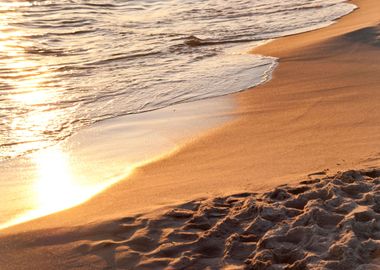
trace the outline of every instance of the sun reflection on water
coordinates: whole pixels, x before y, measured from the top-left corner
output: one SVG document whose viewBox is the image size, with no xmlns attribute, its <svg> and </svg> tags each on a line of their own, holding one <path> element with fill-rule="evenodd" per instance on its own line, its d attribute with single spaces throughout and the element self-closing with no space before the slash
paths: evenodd
<svg viewBox="0 0 380 270">
<path fill-rule="evenodd" d="M 7 116 L 0 120 L 0 143 L 4 151 L 0 153 L 0 158 L 10 158 L 25 154 L 33 150 L 49 147 L 55 144 L 55 134 L 60 132 L 62 128 L 62 119 L 68 119 L 70 114 L 76 108 L 63 110 L 56 109 L 50 105 L 60 101 L 62 92 L 60 86 L 54 83 L 59 79 L 53 67 L 55 58 L 36 57 L 32 52 L 37 45 L 34 41 L 28 38 L 29 33 L 23 28 L 18 26 L 18 22 L 23 22 L 23 13 L 17 10 L 21 7 L 32 6 L 31 1 L 0 1 L 0 90 L 2 105 L 0 109 L 0 115 Z M 62 133 L 62 137 L 68 136 L 72 130 L 67 127 L 67 133 Z"/>
</svg>

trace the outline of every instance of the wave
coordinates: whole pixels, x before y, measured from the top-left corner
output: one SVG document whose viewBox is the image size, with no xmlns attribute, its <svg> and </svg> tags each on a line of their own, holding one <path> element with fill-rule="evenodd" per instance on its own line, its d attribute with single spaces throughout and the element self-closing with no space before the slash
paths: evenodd
<svg viewBox="0 0 380 270">
<path fill-rule="evenodd" d="M 191 47 L 219 45 L 227 44 L 240 43 L 245 43 L 247 42 L 260 41 L 264 39 L 245 39 L 225 40 L 221 40 L 201 39 L 195 36 L 191 35 L 185 39 L 184 44 Z"/>
<path fill-rule="evenodd" d="M 156 51 L 154 52 L 138 53 L 125 55 L 121 55 L 116 57 L 112 57 L 105 59 L 93 62 L 87 63 L 84 65 L 90 65 L 88 66 L 95 65 L 101 65 L 106 64 L 117 61 L 132 60 L 134 59 L 143 57 L 156 55 L 161 53 L 160 51 Z"/>
</svg>

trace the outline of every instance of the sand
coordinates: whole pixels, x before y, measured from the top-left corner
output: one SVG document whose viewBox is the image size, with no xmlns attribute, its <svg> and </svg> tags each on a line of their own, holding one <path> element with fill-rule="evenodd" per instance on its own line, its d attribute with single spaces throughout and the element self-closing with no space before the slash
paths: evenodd
<svg viewBox="0 0 380 270">
<path fill-rule="evenodd" d="M 228 196 L 194 200 L 169 209 L 163 209 L 150 215 L 140 215 L 128 216 L 100 223 L 72 228 L 59 228 L 47 232 L 33 231 L 6 238 L 3 247 L 10 242 L 16 242 L 25 250 L 32 250 L 54 261 L 31 262 L 38 268 L 63 269 L 253 269 L 320 269 L 351 270 L 380 269 L 380 262 L 377 258 L 380 254 L 380 170 L 349 171 L 329 177 L 322 173 L 292 186 L 282 185 L 268 192 L 262 193 L 241 193 Z M 12 265 L 7 265 L 9 252 L 2 250 L 2 269 L 26 269 L 24 264 L 19 264 L 25 254 L 18 254 L 20 260 L 12 261 Z"/>
<path fill-rule="evenodd" d="M 184 253 L 176 254 L 178 250 L 164 251 L 163 243 L 176 228 L 172 221 L 164 228 L 167 215 L 158 215 L 164 206 L 171 211 L 179 205 L 188 202 L 189 207 L 199 204 L 201 208 L 216 207 L 218 198 L 224 203 L 234 197 L 242 204 L 257 200 L 256 196 L 251 194 L 246 197 L 232 196 L 239 193 L 259 193 L 268 209 L 277 209 L 276 204 L 287 213 L 283 220 L 271 221 L 273 226 L 251 244 L 250 250 L 257 251 L 253 257 L 242 252 L 240 262 L 248 260 L 251 266 L 255 265 L 254 256 L 258 255 L 257 263 L 277 264 L 283 260 L 286 267 L 302 261 L 299 254 L 309 253 L 306 244 L 294 243 L 299 249 L 286 259 L 276 258 L 276 241 L 266 239 L 286 237 L 291 231 L 297 219 L 304 216 L 324 213 L 340 220 L 330 228 L 325 228 L 315 220 L 301 226 L 305 237 L 316 228 L 327 234 L 322 251 L 314 251 L 318 258 L 305 262 L 322 268 L 330 264 L 334 270 L 333 261 L 346 252 L 356 258 L 355 265 L 370 263 L 370 251 L 377 252 L 376 202 L 361 202 L 367 197 L 376 197 L 376 178 L 359 172 L 363 179 L 353 185 L 366 185 L 365 190 L 356 196 L 344 194 L 344 187 L 338 187 L 332 198 L 340 196 L 343 201 L 363 206 L 359 213 L 368 212 L 371 220 L 357 222 L 371 227 L 366 238 L 356 233 L 351 211 L 346 213 L 336 212 L 336 206 L 327 207 L 317 198 L 298 212 L 285 205 L 286 201 L 306 195 L 291 193 L 288 188 L 283 188 L 290 197 L 272 203 L 266 196 L 276 187 L 283 184 L 296 184 L 299 180 L 324 173 L 380 166 L 380 111 L 377 104 L 380 99 L 380 51 L 379 42 L 380 4 L 375 0 L 352 1 L 361 8 L 342 19 L 338 23 L 323 29 L 280 39 L 257 49 L 253 52 L 280 57 L 280 64 L 274 74 L 273 80 L 263 86 L 231 96 L 239 106 L 230 114 L 237 119 L 194 139 L 169 156 L 139 168 L 127 179 L 122 181 L 78 207 L 5 230 L 0 241 L 0 269 L 103 269 L 121 262 L 152 265 L 157 269 L 164 268 L 156 265 L 180 265 L 188 260 L 195 265 L 209 264 L 217 269 L 234 245 L 244 241 L 235 241 L 233 235 L 249 225 L 237 218 L 236 232 L 223 233 L 223 227 L 214 227 L 223 221 L 223 217 L 215 219 L 216 223 L 191 237 L 192 229 L 186 227 L 193 216 L 200 215 L 200 219 L 207 218 L 206 213 L 195 209 L 176 223 L 181 233 L 190 234 L 188 240 L 180 242 L 184 247 Z M 202 237 L 215 232 L 223 234 L 224 243 L 216 242 L 217 250 L 202 248 Z M 330 178 L 315 184 L 310 189 L 322 193 L 336 185 Z M 233 217 L 243 211 L 232 205 L 226 208 L 225 217 Z M 197 253 L 211 253 L 211 258 L 198 260 Z M 358 247 L 363 246 L 364 252 L 350 249 L 351 241 Z M 329 260 L 329 249 L 337 250 Z M 351 230 L 342 231 L 339 224 Z M 275 259 L 268 253 L 273 248 Z M 127 228 L 137 226 L 136 232 Z M 253 203 L 247 209 L 256 209 Z M 225 264 L 232 268 L 235 262 Z M 191 250 L 187 253 L 186 246 Z"/>
</svg>

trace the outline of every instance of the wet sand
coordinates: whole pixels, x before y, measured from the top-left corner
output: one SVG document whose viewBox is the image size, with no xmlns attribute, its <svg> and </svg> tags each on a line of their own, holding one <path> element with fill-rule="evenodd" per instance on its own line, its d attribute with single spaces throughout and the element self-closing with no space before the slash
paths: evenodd
<svg viewBox="0 0 380 270">
<path fill-rule="evenodd" d="M 141 269 L 159 269 L 170 264 L 176 269 L 181 269 L 181 258 L 197 258 L 196 254 L 208 256 L 209 261 L 202 260 L 203 265 L 208 262 L 217 269 L 221 268 L 217 263 L 228 254 L 227 249 L 213 253 L 212 247 L 178 255 L 178 249 L 162 252 L 158 258 L 150 255 L 157 254 L 163 247 L 175 226 L 170 225 L 156 236 L 143 234 L 149 232 L 160 231 L 166 221 L 162 217 L 163 206 L 169 211 L 186 202 L 196 201 L 205 198 L 212 201 L 218 196 L 228 200 L 234 194 L 253 192 L 263 194 L 282 184 L 295 184 L 304 179 L 320 177 L 339 171 L 372 167 L 380 167 L 380 112 L 378 108 L 380 97 L 380 36 L 380 5 L 376 0 L 354 1 L 360 8 L 330 27 L 277 40 L 254 51 L 261 54 L 280 57 L 280 64 L 274 73 L 273 80 L 262 86 L 232 96 L 238 104 L 237 110 L 231 113 L 236 119 L 191 141 L 169 156 L 136 169 L 132 175 L 80 206 L 5 230 L 0 246 L 0 269 L 28 269 L 31 263 L 37 269 L 94 269 L 95 265 L 114 268 L 119 263 L 136 263 L 128 269 L 135 269 L 140 263 Z M 377 195 L 377 179 L 360 172 L 361 177 L 358 181 L 369 181 L 374 184 L 365 187 L 359 198 L 342 195 L 350 203 L 360 204 L 360 200 Z M 377 222 L 376 201 L 368 202 L 370 215 L 364 222 Z M 284 219 L 272 223 L 279 228 L 269 233 L 276 235 L 289 233 L 282 224 Z M 337 226 L 354 214 L 353 208 L 332 225 Z M 187 226 L 187 221 L 177 223 L 185 235 L 193 232 Z M 211 233 L 209 228 L 203 228 L 204 235 L 190 236 L 187 241 L 194 241 Z M 252 247 L 257 252 L 255 256 L 240 254 L 254 266 L 254 257 L 262 251 Z M 138 225 L 137 220 L 142 212 L 148 225 Z M 375 223 L 373 235 L 367 236 L 376 239 L 378 231 Z M 310 210 L 302 208 L 296 216 L 301 216 Z M 324 186 L 314 185 L 312 190 L 323 190 Z M 285 223 L 291 226 L 296 218 L 292 217 Z M 322 204 L 315 209 L 323 208 L 322 202 L 317 197 L 314 202 Z M 232 246 L 236 242 L 227 234 Z M 331 214 L 337 210 L 332 208 L 327 211 Z M 243 205 L 246 199 L 238 196 Z M 142 230 L 129 230 L 135 226 Z M 357 236 L 361 242 L 367 238 Z M 250 241 L 257 243 L 265 238 Z M 302 195 L 292 194 L 292 199 Z M 141 250 L 147 246 L 155 249 Z M 201 219 L 208 216 L 201 212 Z M 376 255 L 377 249 L 372 247 L 372 251 Z M 335 244 L 326 245 L 330 248 Z"/>
</svg>

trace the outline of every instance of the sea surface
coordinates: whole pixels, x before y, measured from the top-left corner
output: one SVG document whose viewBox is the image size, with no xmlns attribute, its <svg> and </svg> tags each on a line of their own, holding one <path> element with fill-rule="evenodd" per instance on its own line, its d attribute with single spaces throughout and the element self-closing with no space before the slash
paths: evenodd
<svg viewBox="0 0 380 270">
<path fill-rule="evenodd" d="M 104 120 L 128 114 L 142 113 L 180 103 L 203 99 L 240 91 L 268 80 L 276 62 L 275 58 L 247 54 L 248 48 L 278 37 L 302 32 L 326 26 L 338 18 L 352 11 L 356 7 L 341 0 L 226 0 L 109 0 L 11 1 L 0 1 L 0 160 L 14 158 L 36 150 L 54 145 L 75 133 L 82 128 Z"/>
<path fill-rule="evenodd" d="M 248 89 L 269 80 L 277 64 L 277 58 L 248 54 L 249 49 L 279 37 L 312 30 L 330 25 L 337 19 L 353 11 L 357 7 L 342 0 L 201 0 L 116 0 L 0 1 L 0 199 L 0 229 L 22 222 L 56 212 L 81 203 L 128 175 L 137 166 L 174 149 L 180 141 L 194 132 L 200 132 L 228 120 L 227 111 L 231 111 L 233 106 L 231 99 L 209 99 Z"/>
</svg>

